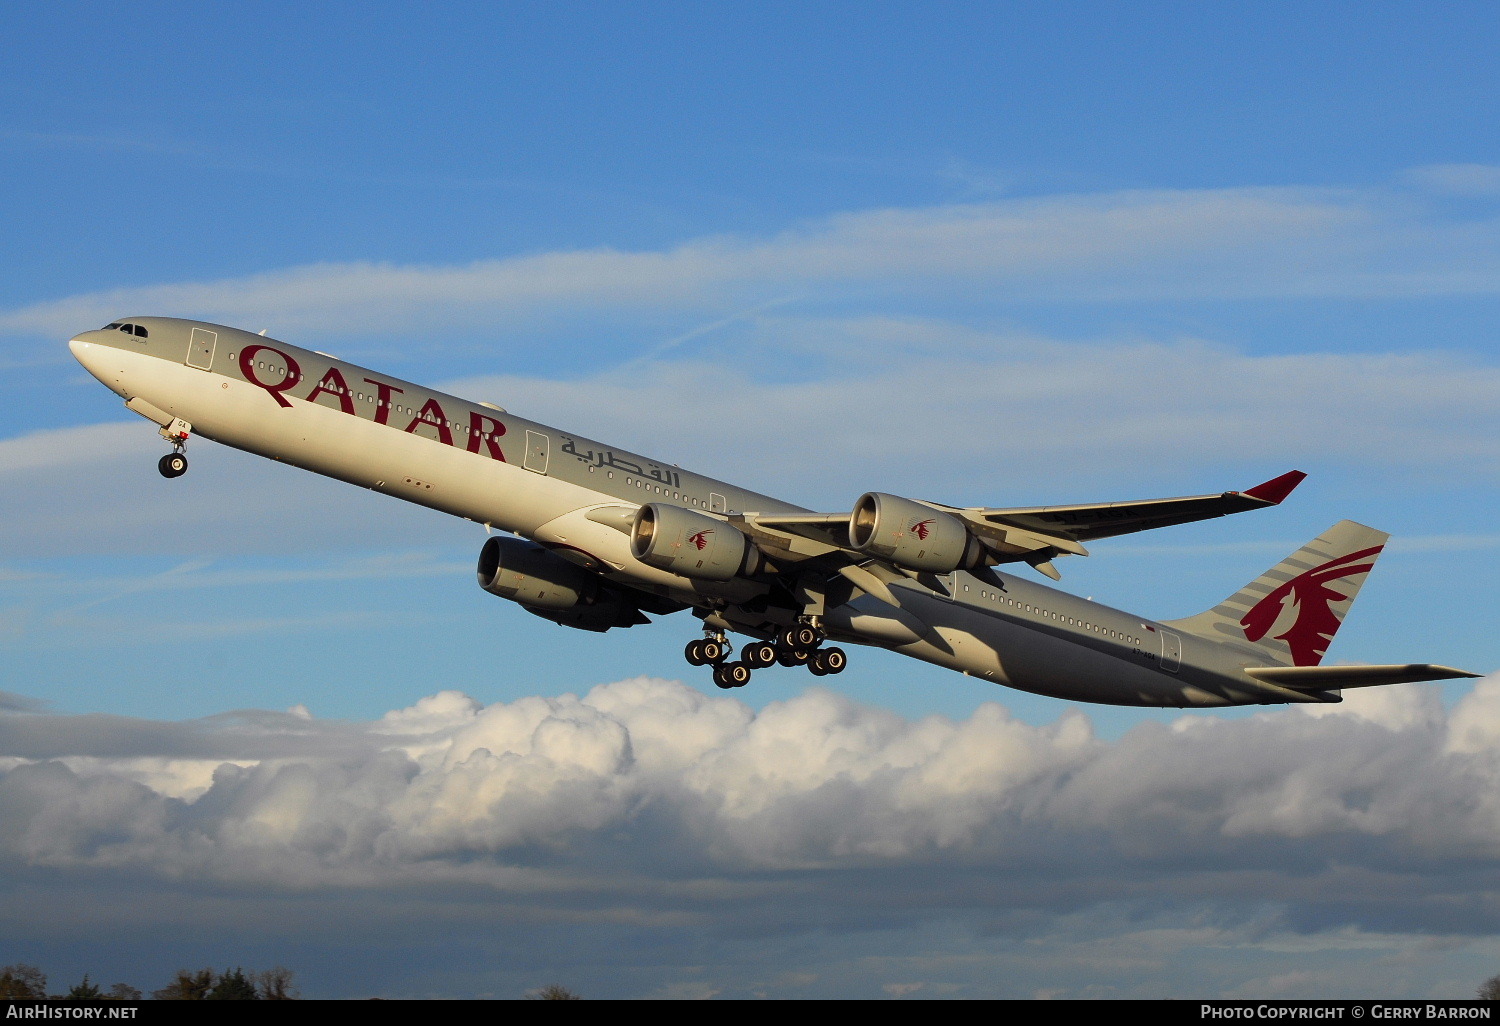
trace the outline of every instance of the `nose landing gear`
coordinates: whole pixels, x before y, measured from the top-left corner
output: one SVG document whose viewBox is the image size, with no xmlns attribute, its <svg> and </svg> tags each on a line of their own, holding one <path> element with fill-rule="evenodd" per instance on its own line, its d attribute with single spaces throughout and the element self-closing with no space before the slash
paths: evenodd
<svg viewBox="0 0 1500 1026">
<path fill-rule="evenodd" d="M 171 423 L 161 428 L 159 433 L 172 444 L 174 451 L 158 460 L 158 469 L 163 477 L 170 479 L 182 476 L 188 468 L 188 462 L 184 452 L 186 441 L 191 433 L 191 425 L 179 418 L 174 418 Z"/>
</svg>

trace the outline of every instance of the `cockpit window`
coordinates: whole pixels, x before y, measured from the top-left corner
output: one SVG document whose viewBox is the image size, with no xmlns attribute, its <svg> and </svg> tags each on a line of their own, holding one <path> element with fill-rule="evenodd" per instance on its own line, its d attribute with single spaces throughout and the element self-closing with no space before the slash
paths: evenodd
<svg viewBox="0 0 1500 1026">
<path fill-rule="evenodd" d="M 142 338 L 148 337 L 148 332 L 146 328 L 140 325 L 133 325 L 133 332 L 135 336 Z"/>
<path fill-rule="evenodd" d="M 117 329 L 121 327 L 121 322 L 111 322 L 105 326 L 102 330 L 112 330 Z"/>
<path fill-rule="evenodd" d="M 119 330 L 128 334 L 133 332 L 134 325 L 126 323 L 119 325 Z"/>
</svg>

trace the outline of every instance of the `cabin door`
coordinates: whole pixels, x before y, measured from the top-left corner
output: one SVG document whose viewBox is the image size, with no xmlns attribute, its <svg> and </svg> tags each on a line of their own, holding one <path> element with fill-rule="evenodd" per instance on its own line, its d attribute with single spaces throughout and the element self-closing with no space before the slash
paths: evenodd
<svg viewBox="0 0 1500 1026">
<path fill-rule="evenodd" d="M 1172 672 L 1178 671 L 1181 659 L 1181 640 L 1179 636 L 1169 631 L 1161 630 L 1162 647 L 1161 668 Z"/>
<path fill-rule="evenodd" d="M 187 365 L 195 368 L 207 370 L 211 368 L 217 337 L 217 332 L 195 327 L 191 333 L 190 343 L 186 360 Z"/>
<path fill-rule="evenodd" d="M 544 433 L 527 430 L 526 435 L 526 451 L 523 464 L 524 469 L 539 474 L 545 474 L 547 469 L 549 457 L 549 437 Z"/>
</svg>

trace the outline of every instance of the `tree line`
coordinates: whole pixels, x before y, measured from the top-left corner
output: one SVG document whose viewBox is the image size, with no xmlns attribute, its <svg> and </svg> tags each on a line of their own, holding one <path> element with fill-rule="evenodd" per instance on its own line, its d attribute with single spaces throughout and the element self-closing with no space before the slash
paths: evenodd
<svg viewBox="0 0 1500 1026">
<path fill-rule="evenodd" d="M 293 971 L 278 966 L 267 970 L 248 972 L 240 967 L 217 972 L 208 968 L 197 970 L 180 969 L 166 986 L 151 993 L 150 998 L 158 1000 L 291 1000 L 299 996 L 293 982 Z M 146 997 L 141 990 L 127 983 L 115 983 L 106 990 L 86 976 L 63 993 L 48 993 L 46 974 L 37 966 L 19 963 L 0 967 L 0 1000 L 106 1000 L 139 1001 Z"/>
<path fill-rule="evenodd" d="M 278 965 L 268 970 L 247 971 L 240 967 L 217 972 L 208 968 L 196 970 L 179 969 L 168 984 L 148 995 L 153 1000 L 292 1000 L 301 996 L 294 984 L 294 972 Z M 116 983 L 106 990 L 90 980 L 89 975 L 63 993 L 48 993 L 46 975 L 38 966 L 19 963 L 0 967 L 0 1000 L 139 1001 L 147 998 L 140 989 L 125 983 Z M 580 1000 L 580 995 L 559 984 L 551 984 L 524 994 L 528 1000 Z"/>
</svg>

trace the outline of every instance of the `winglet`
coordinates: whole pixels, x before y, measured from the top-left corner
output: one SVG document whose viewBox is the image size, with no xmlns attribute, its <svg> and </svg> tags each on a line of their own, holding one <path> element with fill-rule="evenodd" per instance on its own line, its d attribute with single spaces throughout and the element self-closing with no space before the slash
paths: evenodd
<svg viewBox="0 0 1500 1026">
<path fill-rule="evenodd" d="M 1273 504 L 1279 504 L 1296 488 L 1307 475 L 1303 472 L 1294 470 L 1267 481 L 1243 492 L 1246 496 Z"/>
</svg>

